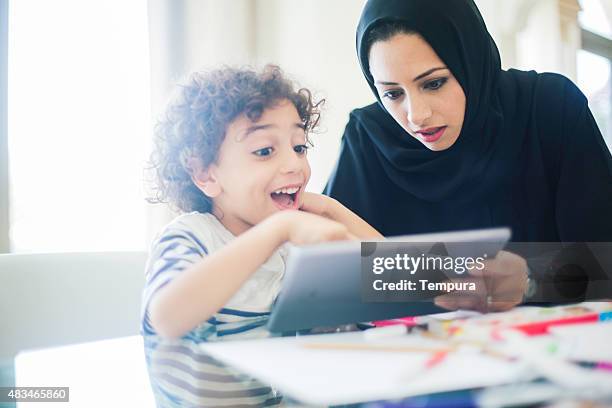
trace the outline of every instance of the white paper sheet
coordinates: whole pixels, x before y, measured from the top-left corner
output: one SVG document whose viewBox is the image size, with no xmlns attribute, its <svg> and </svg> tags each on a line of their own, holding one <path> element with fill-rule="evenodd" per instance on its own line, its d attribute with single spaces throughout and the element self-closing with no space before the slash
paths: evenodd
<svg viewBox="0 0 612 408">
<path fill-rule="evenodd" d="M 305 343 L 337 343 L 415 346 L 420 347 L 439 347 L 445 344 L 419 337 L 407 335 L 372 342 L 366 340 L 361 332 L 306 336 L 204 344 L 202 349 L 214 357 L 277 388 L 285 394 L 303 403 L 319 405 L 345 404 L 403 397 L 428 393 L 494 385 L 514 381 L 524 373 L 523 366 L 485 355 L 475 350 L 452 353 L 440 364 L 428 370 L 423 369 L 424 363 L 433 353 L 348 350 L 325 350 L 304 348 Z"/>
</svg>

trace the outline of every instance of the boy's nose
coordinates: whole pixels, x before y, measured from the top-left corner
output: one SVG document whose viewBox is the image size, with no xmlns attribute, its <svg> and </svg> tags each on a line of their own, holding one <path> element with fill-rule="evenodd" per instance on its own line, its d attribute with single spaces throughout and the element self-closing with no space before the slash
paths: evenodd
<svg viewBox="0 0 612 408">
<path fill-rule="evenodd" d="M 300 157 L 292 150 L 292 153 L 287 154 L 283 157 L 283 161 L 280 168 L 280 172 L 284 174 L 289 173 L 293 173 L 301 171 L 303 166 L 303 159 Z"/>
</svg>

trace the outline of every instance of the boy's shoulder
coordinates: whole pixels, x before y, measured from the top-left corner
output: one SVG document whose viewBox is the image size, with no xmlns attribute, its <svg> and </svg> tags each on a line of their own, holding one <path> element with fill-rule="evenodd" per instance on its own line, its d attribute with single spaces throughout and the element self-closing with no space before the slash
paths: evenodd
<svg viewBox="0 0 612 408">
<path fill-rule="evenodd" d="M 206 248 L 208 252 L 226 244 L 235 238 L 220 222 L 215 216 L 209 213 L 189 212 L 178 216 L 168 223 L 160 232 L 154 242 L 154 246 L 163 243 L 167 243 L 177 240 L 186 240 L 194 242 Z"/>
<path fill-rule="evenodd" d="M 194 212 L 184 213 L 177 216 L 167 224 L 164 228 L 164 230 L 175 229 L 196 229 L 204 227 L 207 228 L 216 228 L 216 224 L 218 221 L 215 216 L 209 213 L 204 213 L 193 211 Z"/>
</svg>

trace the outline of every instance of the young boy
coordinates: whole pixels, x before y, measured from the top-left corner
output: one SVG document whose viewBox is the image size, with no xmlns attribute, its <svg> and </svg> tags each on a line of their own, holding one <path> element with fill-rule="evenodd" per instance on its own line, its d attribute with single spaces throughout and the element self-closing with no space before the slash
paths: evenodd
<svg viewBox="0 0 612 408">
<path fill-rule="evenodd" d="M 152 162 L 157 172 L 160 201 L 170 201 L 184 212 L 167 226 L 153 245 L 146 271 L 146 285 L 143 296 L 142 329 L 150 372 L 153 362 L 172 360 L 167 351 L 182 340 L 192 342 L 265 337 L 270 335 L 265 326 L 273 303 L 279 292 L 284 271 L 286 253 L 283 243 L 308 244 L 333 240 L 380 237 L 379 233 L 353 213 L 331 198 L 304 191 L 311 173 L 306 154 L 309 146 L 308 134 L 318 125 L 320 103 L 313 103 L 310 92 L 304 89 L 296 90 L 276 66 L 268 66 L 261 72 L 226 68 L 210 72 L 193 74 L 187 84 L 181 87 L 177 99 L 169 105 L 165 118 L 156 129 L 156 149 Z M 164 359 L 155 357 L 155 351 L 165 350 Z M 257 401 L 270 403 L 269 396 L 259 396 Z M 206 386 L 214 388 L 213 381 Z"/>
</svg>

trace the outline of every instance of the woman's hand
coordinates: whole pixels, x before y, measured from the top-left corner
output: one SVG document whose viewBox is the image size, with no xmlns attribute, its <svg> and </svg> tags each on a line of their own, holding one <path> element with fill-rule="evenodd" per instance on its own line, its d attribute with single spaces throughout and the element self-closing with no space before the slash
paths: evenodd
<svg viewBox="0 0 612 408">
<path fill-rule="evenodd" d="M 464 282 L 474 282 L 476 286 L 476 291 L 455 291 L 435 298 L 435 304 L 448 310 L 465 309 L 476 310 L 482 312 L 491 312 L 504 311 L 512 308 L 521 302 L 528 285 L 527 264 L 524 258 L 506 251 L 500 251 L 494 259 L 484 261 L 485 267 L 481 270 L 473 268 L 468 271 L 470 276 L 465 278 L 458 278 L 457 281 Z"/>
</svg>

